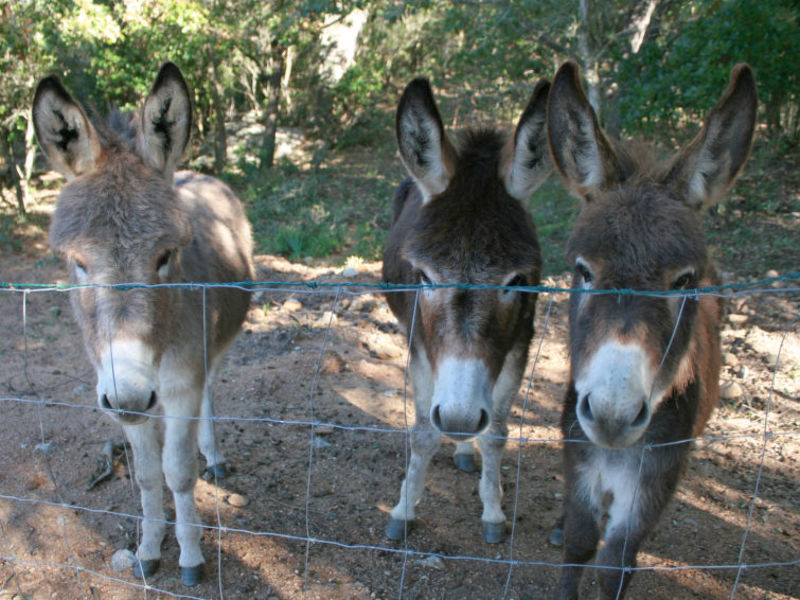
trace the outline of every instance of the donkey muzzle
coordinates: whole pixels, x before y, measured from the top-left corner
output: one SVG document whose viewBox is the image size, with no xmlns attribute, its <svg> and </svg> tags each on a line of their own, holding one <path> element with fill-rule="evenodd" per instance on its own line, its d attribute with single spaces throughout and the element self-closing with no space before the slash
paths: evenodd
<svg viewBox="0 0 800 600">
<path fill-rule="evenodd" d="M 576 410 L 579 422 L 582 428 L 591 441 L 602 447 L 613 449 L 625 448 L 633 444 L 640 439 L 649 424 L 651 415 L 646 396 L 642 396 L 640 402 L 629 403 L 629 410 L 623 412 L 615 411 L 611 414 L 600 406 L 593 407 L 592 393 L 580 396 Z M 602 402 L 595 402 L 596 405 L 602 405 Z"/>
<path fill-rule="evenodd" d="M 158 399 L 155 369 L 153 365 L 153 354 L 148 347 L 138 341 L 114 341 L 101 359 L 97 371 L 98 381 L 97 385 L 98 403 L 100 407 L 116 420 L 125 425 L 139 424 L 147 420 L 150 412 L 157 406 Z"/>
<path fill-rule="evenodd" d="M 430 414 L 431 422 L 438 430 L 455 439 L 466 439 L 479 435 L 490 426 L 492 407 L 492 387 L 489 379 L 488 370 L 483 362 L 475 359 L 457 359 L 448 357 L 441 363 L 437 372 Z"/>
</svg>

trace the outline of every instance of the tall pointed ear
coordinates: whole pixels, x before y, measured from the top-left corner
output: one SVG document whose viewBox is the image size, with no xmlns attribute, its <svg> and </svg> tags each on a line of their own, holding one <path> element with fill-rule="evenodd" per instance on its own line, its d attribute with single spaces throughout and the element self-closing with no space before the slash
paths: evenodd
<svg viewBox="0 0 800 600">
<path fill-rule="evenodd" d="M 513 138 L 504 149 L 499 168 L 507 191 L 513 197 L 526 203 L 530 196 L 546 179 L 552 168 L 550 152 L 547 146 L 546 123 L 547 98 L 551 82 L 542 79 L 537 84 L 519 121 Z"/>
<path fill-rule="evenodd" d="M 455 152 L 445 134 L 441 118 L 433 97 L 428 79 L 416 78 L 406 87 L 399 102 L 396 115 L 396 135 L 400 156 L 407 171 L 417 183 L 423 193 L 423 204 L 446 190 L 454 172 Z"/>
<path fill-rule="evenodd" d="M 35 94 L 32 111 L 35 130 L 40 145 L 47 156 L 52 166 L 70 180 L 79 175 L 94 169 L 101 152 L 101 146 L 96 132 L 90 123 L 83 109 L 77 104 L 55 76 L 50 76 L 40 81 Z"/>
<path fill-rule="evenodd" d="M 728 88 L 720 100 L 707 116 L 703 129 L 691 143 L 676 156 L 669 171 L 668 178 L 673 178 L 686 188 L 686 203 L 697 209 L 715 204 L 731 188 L 749 156 L 755 127 L 757 107 L 757 89 L 753 72 L 749 65 L 741 63 L 733 67 Z"/>
<path fill-rule="evenodd" d="M 569 59 L 558 70 L 552 85 L 548 100 L 547 123 L 547 136 L 555 166 L 572 191 L 584 199 L 592 190 L 609 186 L 622 178 L 623 173 L 618 156 L 598 123 L 596 115 L 587 98 L 581 83 L 578 64 Z"/>
<path fill-rule="evenodd" d="M 187 85 L 178 67 L 168 61 L 161 68 L 141 112 L 142 123 L 141 154 L 146 164 L 162 172 L 170 182 L 176 167 L 182 157 L 190 136 L 192 120 L 191 104 Z"/>
</svg>

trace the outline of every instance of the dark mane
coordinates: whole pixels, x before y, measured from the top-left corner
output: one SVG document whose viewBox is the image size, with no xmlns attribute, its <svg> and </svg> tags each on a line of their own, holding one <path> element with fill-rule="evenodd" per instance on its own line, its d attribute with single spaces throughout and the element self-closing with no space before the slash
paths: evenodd
<svg viewBox="0 0 800 600">
<path fill-rule="evenodd" d="M 508 138 L 507 133 L 494 127 L 484 126 L 485 127 L 472 128 L 461 131 L 458 136 L 456 144 L 458 158 L 456 170 L 465 175 L 484 180 L 492 174 L 496 174 L 501 151 Z"/>
</svg>

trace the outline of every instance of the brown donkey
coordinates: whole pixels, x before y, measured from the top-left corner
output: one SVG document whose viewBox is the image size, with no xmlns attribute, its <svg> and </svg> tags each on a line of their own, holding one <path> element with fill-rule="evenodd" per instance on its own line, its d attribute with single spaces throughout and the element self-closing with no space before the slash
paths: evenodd
<svg viewBox="0 0 800 600">
<path fill-rule="evenodd" d="M 512 289 L 516 286 L 536 286 L 540 280 L 541 257 L 535 227 L 523 204 L 548 175 L 552 167 L 545 135 L 546 98 L 549 82 L 539 82 L 512 138 L 492 129 L 466 131 L 455 146 L 447 138 L 428 83 L 425 79 L 416 79 L 405 88 L 396 113 L 396 132 L 400 155 L 410 177 L 400 184 L 393 201 L 393 222 L 384 253 L 383 281 L 393 284 L 432 284 L 452 286 L 424 288 L 418 295 L 397 292 L 386 294 L 389 305 L 410 339 L 410 372 L 415 394 L 415 422 L 411 440 L 411 457 L 398 504 L 392 510 L 386 536 L 401 540 L 415 515 L 414 510 L 422 495 L 426 469 L 444 433 L 458 441 L 454 457 L 459 469 L 475 471 L 473 437 L 477 437 L 483 460 L 480 490 L 484 536 L 489 543 L 505 539 L 505 518 L 501 505 L 500 461 L 507 434 L 506 417 L 523 375 L 533 330 L 536 295 Z M 504 286 L 511 289 L 465 289 L 457 284 Z"/>
<path fill-rule="evenodd" d="M 570 301 L 570 381 L 562 416 L 566 494 L 563 519 L 564 565 L 555 598 L 577 598 L 582 565 L 594 556 L 601 538 L 604 543 L 597 556 L 599 598 L 621 598 L 632 574 L 623 568 L 636 566 L 636 553 L 674 492 L 689 452 L 689 443 L 676 443 L 699 435 L 718 401 L 720 300 L 711 296 L 682 295 L 678 292 L 716 284 L 716 276 L 708 256 L 701 225 L 703 209 L 718 201 L 735 181 L 750 152 L 758 98 L 753 73 L 746 64 L 735 66 L 727 91 L 708 116 L 701 132 L 686 148 L 663 165 L 647 161 L 648 152 L 630 152 L 612 143 L 600 127 L 580 84 L 578 68 L 571 60 L 558 69 L 548 102 L 548 136 L 555 165 L 571 190 L 583 199 L 583 208 L 568 242 L 567 255 L 574 266 L 573 287 L 584 291 L 573 294 Z M 630 289 L 654 293 L 649 295 L 591 294 L 600 289 Z"/>
<path fill-rule="evenodd" d="M 191 127 L 190 97 L 184 79 L 175 64 L 164 64 L 139 114 L 126 118 L 116 114 L 107 125 L 95 126 L 54 76 L 40 82 L 32 105 L 38 141 L 52 163 L 68 180 L 58 199 L 50 230 L 51 247 L 67 260 L 71 283 L 85 285 L 70 292 L 72 306 L 97 376 L 98 405 L 121 424 L 133 450 L 136 480 L 140 488 L 144 518 L 134 574 L 149 577 L 158 567 L 165 528 L 162 473 L 174 497 L 182 579 L 189 586 L 202 580 L 201 525 L 194 502 L 198 442 L 210 472 L 218 477 L 225 475 L 224 457 L 216 447 L 212 420 L 211 387 L 222 357 L 238 333 L 250 302 L 247 291 L 220 287 L 202 291 L 170 286 L 119 288 L 123 283 L 166 284 L 185 282 L 235 282 L 253 279 L 250 228 L 241 204 L 229 188 L 216 179 L 191 172 L 173 174 L 187 144 Z M 163 449 L 159 429 L 163 420 Z M 157 413 L 167 418 L 149 418 Z"/>
</svg>

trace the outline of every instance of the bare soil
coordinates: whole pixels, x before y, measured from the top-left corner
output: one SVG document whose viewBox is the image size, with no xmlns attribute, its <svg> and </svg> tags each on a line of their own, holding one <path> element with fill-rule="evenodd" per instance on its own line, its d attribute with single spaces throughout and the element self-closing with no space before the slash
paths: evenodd
<svg viewBox="0 0 800 600">
<path fill-rule="evenodd" d="M 233 473 L 218 485 L 201 480 L 195 492 L 201 515 L 208 527 L 203 534 L 208 581 L 191 589 L 180 584 L 175 533 L 168 529 L 160 571 L 148 581 L 148 592 L 129 570 L 114 572 L 109 561 L 117 549 L 135 550 L 140 500 L 123 452 L 107 479 L 88 489 L 89 482 L 102 468 L 102 451 L 107 442 L 123 443 L 122 431 L 96 409 L 94 378 L 64 292 L 1 290 L 0 299 L 0 598 L 165 598 L 174 596 L 279 599 L 476 598 L 546 599 L 557 579 L 560 550 L 547 544 L 550 528 L 560 511 L 562 488 L 558 418 L 567 372 L 565 293 L 540 296 L 536 336 L 531 353 L 531 387 L 523 386 L 511 415 L 511 436 L 503 462 L 506 513 L 514 528 L 505 544 L 487 545 L 481 538 L 478 474 L 459 473 L 449 457 L 454 446 L 446 441 L 431 464 L 417 524 L 405 545 L 384 538 L 388 512 L 397 499 L 407 453 L 405 427 L 413 421 L 413 405 L 405 383 L 406 345 L 381 295 L 351 288 L 299 288 L 256 292 L 243 332 L 228 357 L 216 389 L 217 432 Z M 736 599 L 800 599 L 800 567 L 776 564 L 800 559 L 800 343 L 797 294 L 761 293 L 731 299 L 723 333 L 723 384 L 737 383 L 742 396 L 721 403 L 694 454 L 674 500 L 640 553 L 640 565 L 655 568 L 636 575 L 628 597 L 655 600 L 683 598 L 729 598 L 737 577 Z M 0 279 L 6 282 L 53 283 L 65 280 L 64 269 L 39 237 L 26 244 L 26 252 L 0 256 Z M 343 278 L 340 268 L 296 264 L 269 255 L 257 258 L 260 281 L 378 282 L 379 264 L 360 265 L 356 277 Z M 584 597 L 594 597 L 591 569 L 584 576 Z M 231 494 L 244 495 L 245 507 L 230 504 Z M 737 572 L 740 558 L 752 568 Z M 565 285 L 563 276 L 545 283 Z"/>
</svg>

